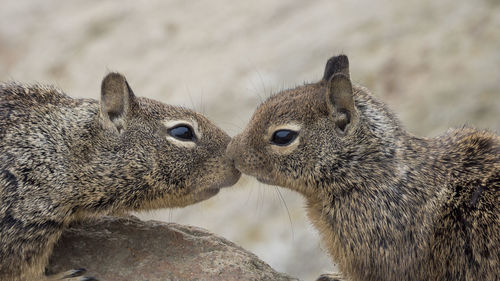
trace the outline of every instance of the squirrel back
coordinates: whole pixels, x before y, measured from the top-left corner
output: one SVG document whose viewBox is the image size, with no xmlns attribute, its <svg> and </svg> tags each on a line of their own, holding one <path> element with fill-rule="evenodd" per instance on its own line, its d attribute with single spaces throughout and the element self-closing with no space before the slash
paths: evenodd
<svg viewBox="0 0 500 281">
<path fill-rule="evenodd" d="M 234 159 L 237 169 L 265 183 L 286 187 L 299 192 L 306 198 L 309 217 L 320 233 L 334 262 L 338 264 L 340 271 L 352 280 L 494 280 L 500 276 L 500 176 L 500 138 L 491 132 L 467 128 L 455 129 L 433 139 L 416 137 L 405 131 L 396 117 L 365 88 L 351 83 L 347 56 L 341 55 L 328 60 L 322 81 L 279 92 L 257 108 L 250 122 L 241 134 L 234 137 L 228 147 L 228 154 Z"/>
</svg>

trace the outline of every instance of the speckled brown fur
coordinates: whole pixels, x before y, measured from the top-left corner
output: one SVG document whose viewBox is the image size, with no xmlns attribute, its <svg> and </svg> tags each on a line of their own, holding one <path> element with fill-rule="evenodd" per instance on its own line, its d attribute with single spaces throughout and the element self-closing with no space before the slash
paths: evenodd
<svg viewBox="0 0 500 281">
<path fill-rule="evenodd" d="M 346 278 L 352 280 L 500 280 L 500 138 L 491 132 L 467 128 L 453 129 L 442 135 L 431 139 L 413 136 L 404 130 L 395 116 L 365 88 L 355 85 L 351 87 L 347 57 L 342 55 L 330 59 L 325 70 L 325 76 L 321 81 L 278 93 L 259 106 L 247 127 L 231 141 L 228 151 L 238 169 L 266 183 L 286 187 L 299 192 L 306 197 L 308 216 L 319 231 L 332 258 Z M 297 140 L 292 148 L 281 147 L 271 143 L 273 128 L 298 128 Z"/>
<path fill-rule="evenodd" d="M 90 99 L 72 99 L 60 90 L 51 86 L 22 84 L 11 82 L 0 85 L 0 280 L 19 281 L 45 280 L 44 269 L 55 242 L 67 224 L 78 218 L 135 210 L 185 206 L 208 198 L 216 194 L 219 188 L 235 183 L 240 174 L 225 155 L 225 149 L 231 138 L 202 115 L 187 109 L 164 104 L 145 98 L 136 98 L 122 74 L 112 73 L 107 75 L 102 84 L 101 102 Z M 196 122 L 201 135 L 192 147 L 179 146 L 167 139 L 167 128 L 165 123 L 170 120 L 185 120 Z"/>
</svg>

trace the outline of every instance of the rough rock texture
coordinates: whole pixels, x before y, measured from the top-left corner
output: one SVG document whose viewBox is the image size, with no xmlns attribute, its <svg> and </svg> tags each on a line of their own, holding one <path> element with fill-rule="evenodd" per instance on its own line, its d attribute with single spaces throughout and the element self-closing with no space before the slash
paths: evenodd
<svg viewBox="0 0 500 281">
<path fill-rule="evenodd" d="M 214 235 L 200 228 L 156 221 L 141 221 L 134 217 L 118 218 L 106 217 L 99 220 L 76 225 L 65 231 L 61 239 L 56 246 L 49 267 L 49 272 L 61 272 L 70 269 L 85 267 L 89 275 L 104 281 L 126 281 L 185 280 L 297 280 L 275 271 L 267 264 L 259 259 L 253 254 L 225 239 Z"/>
</svg>

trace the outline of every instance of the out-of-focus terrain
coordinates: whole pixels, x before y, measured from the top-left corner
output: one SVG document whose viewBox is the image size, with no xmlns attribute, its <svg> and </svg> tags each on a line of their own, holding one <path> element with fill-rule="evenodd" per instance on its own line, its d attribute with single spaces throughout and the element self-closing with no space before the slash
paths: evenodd
<svg viewBox="0 0 500 281">
<path fill-rule="evenodd" d="M 267 0 L 239 1 L 222 0 L 202 1 L 169 0 L 133 1 L 62 0 L 30 1 L 3 0 L 0 11 L 0 80 L 38 81 L 58 85 L 71 96 L 99 98 L 100 80 L 107 71 L 120 71 L 126 75 L 136 95 L 154 98 L 167 103 L 191 107 L 205 114 L 232 136 L 243 128 L 258 104 L 271 94 L 285 88 L 321 79 L 327 58 L 341 52 L 350 56 L 352 80 L 369 88 L 398 114 L 409 131 L 422 136 L 435 136 L 450 127 L 467 125 L 500 131 L 500 4 L 499 0 L 479 1 L 424 0 L 394 1 L 271 1 Z M 178 210 L 162 210 L 140 215 L 144 219 L 152 218 L 204 227 L 233 241 L 256 254 L 275 269 L 311 281 L 320 273 L 333 270 L 333 266 L 321 247 L 317 233 L 307 221 L 301 196 L 287 190 L 263 185 L 248 177 L 243 177 L 238 184 L 206 202 Z"/>
</svg>

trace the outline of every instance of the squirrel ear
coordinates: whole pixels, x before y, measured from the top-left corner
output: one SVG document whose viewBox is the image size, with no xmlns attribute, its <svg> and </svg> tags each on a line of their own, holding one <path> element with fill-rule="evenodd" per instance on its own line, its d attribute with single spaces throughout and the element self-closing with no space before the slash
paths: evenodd
<svg viewBox="0 0 500 281">
<path fill-rule="evenodd" d="M 343 74 L 348 78 L 350 78 L 349 69 L 349 63 L 348 58 L 346 55 L 340 54 L 342 55 L 335 56 L 330 58 L 327 62 L 324 73 L 323 80 L 323 81 L 327 81 L 335 74 L 339 73 Z"/>
<path fill-rule="evenodd" d="M 358 116 L 354 101 L 352 85 L 349 77 L 341 73 L 333 75 L 328 81 L 327 86 L 326 96 L 328 108 L 330 112 L 334 117 L 334 121 L 339 132 L 344 133 L 357 122 Z"/>
<path fill-rule="evenodd" d="M 125 77 L 118 73 L 108 73 L 103 80 L 101 86 L 101 92 L 100 113 L 105 124 L 106 125 L 112 125 L 107 127 L 111 127 L 116 129 L 120 133 L 124 128 L 125 122 L 130 110 L 130 105 L 134 97 L 134 95 L 127 82 Z"/>
</svg>

